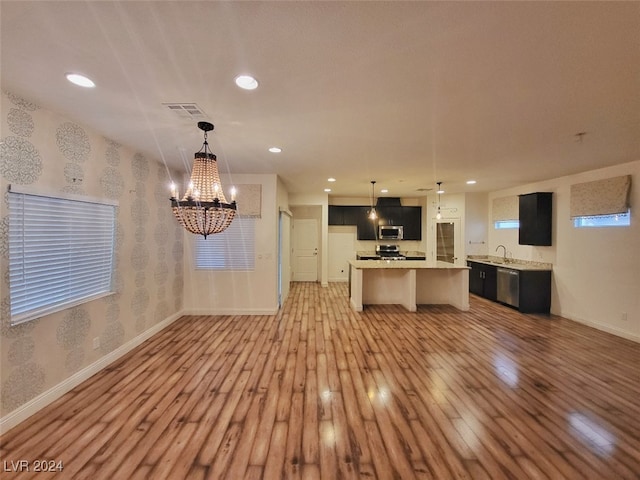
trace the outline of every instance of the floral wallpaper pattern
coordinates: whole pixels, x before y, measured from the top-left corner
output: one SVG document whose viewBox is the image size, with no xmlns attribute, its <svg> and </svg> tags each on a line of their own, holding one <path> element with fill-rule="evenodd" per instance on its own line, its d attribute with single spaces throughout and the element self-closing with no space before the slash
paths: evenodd
<svg viewBox="0 0 640 480">
<path fill-rule="evenodd" d="M 114 294 L 16 326 L 10 326 L 8 227 L 8 206 L 5 192 L 0 208 L 0 260 L 0 350 L 1 360 L 0 383 L 0 414 L 4 416 L 64 381 L 155 325 L 180 312 L 183 304 L 183 233 L 173 218 L 168 200 L 169 177 L 179 175 L 167 170 L 166 166 L 69 120 L 9 92 L 3 92 L 1 99 L 1 131 L 9 134 L 0 139 L 0 183 L 6 193 L 10 184 L 30 185 L 36 189 L 79 194 L 118 201 L 115 241 L 115 270 L 113 274 Z"/>
<path fill-rule="evenodd" d="M 0 175 L 9 182 L 24 185 L 33 184 L 39 178 L 42 173 L 42 160 L 39 152 L 33 144 L 25 139 L 13 136 L 4 138 L 0 147 Z"/>
</svg>

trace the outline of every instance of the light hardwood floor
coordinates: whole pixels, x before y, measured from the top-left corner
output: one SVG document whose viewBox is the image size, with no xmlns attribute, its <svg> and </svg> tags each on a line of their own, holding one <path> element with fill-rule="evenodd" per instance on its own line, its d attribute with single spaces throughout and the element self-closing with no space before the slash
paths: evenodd
<svg viewBox="0 0 640 480">
<path fill-rule="evenodd" d="M 527 315 L 473 296 L 470 311 L 462 312 L 448 306 L 422 306 L 413 314 L 396 305 L 368 307 L 360 314 L 349 310 L 346 284 L 331 284 L 327 289 L 313 283 L 294 283 L 285 306 L 277 316 L 186 316 L 2 437 L 3 470 L 11 469 L 11 461 L 48 459 L 63 462 L 63 469 L 55 478 L 104 479 L 347 479 L 630 479 L 640 479 L 640 345 L 558 317 Z M 51 478 L 32 471 L 16 475 L 3 471 L 2 478 Z"/>
</svg>

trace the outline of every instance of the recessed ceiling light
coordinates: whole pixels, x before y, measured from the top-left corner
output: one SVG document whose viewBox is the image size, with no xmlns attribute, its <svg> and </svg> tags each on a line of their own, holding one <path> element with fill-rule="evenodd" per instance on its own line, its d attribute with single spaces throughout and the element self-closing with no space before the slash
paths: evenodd
<svg viewBox="0 0 640 480">
<path fill-rule="evenodd" d="M 466 184 L 471 185 L 478 183 L 475 181 L 477 180 L 468 180 L 466 183 Z"/>
<path fill-rule="evenodd" d="M 275 147 L 271 147 L 267 150 L 272 153 L 279 153 L 283 150 L 281 148 L 277 147 L 273 146 Z"/>
<path fill-rule="evenodd" d="M 381 193 L 388 193 L 388 189 L 381 189 Z"/>
<path fill-rule="evenodd" d="M 258 81 L 254 77 L 247 75 L 240 75 L 235 78 L 235 82 L 237 86 L 243 89 L 248 90 L 255 90 L 258 86 Z"/>
<path fill-rule="evenodd" d="M 331 189 L 330 188 L 326 188 L 325 187 L 324 192 L 331 192 Z"/>
<path fill-rule="evenodd" d="M 331 177 L 330 177 L 326 180 L 329 182 L 335 182 L 336 180 L 335 178 Z"/>
<path fill-rule="evenodd" d="M 67 80 L 76 85 L 81 86 L 87 88 L 91 88 L 95 87 L 95 83 L 87 77 L 83 75 L 75 73 L 67 73 L 66 76 Z"/>
</svg>

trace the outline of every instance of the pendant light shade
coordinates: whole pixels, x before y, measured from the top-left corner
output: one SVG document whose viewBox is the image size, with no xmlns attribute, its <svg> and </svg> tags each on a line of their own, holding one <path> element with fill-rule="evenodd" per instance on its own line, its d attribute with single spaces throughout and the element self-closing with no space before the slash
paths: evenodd
<svg viewBox="0 0 640 480">
<path fill-rule="evenodd" d="M 375 195 L 374 190 L 376 181 L 372 179 L 371 183 L 372 187 L 371 186 L 372 191 L 371 198 L 371 208 L 368 217 L 371 220 L 375 220 L 378 218 L 377 213 L 375 207 Z"/>
<path fill-rule="evenodd" d="M 209 149 L 207 138 L 207 133 L 215 128 L 210 122 L 199 122 L 197 127 L 204 131 L 204 142 L 201 150 L 195 153 L 189 186 L 182 199 L 178 201 L 178 192 L 176 187 L 172 186 L 171 199 L 170 197 L 173 212 L 178 221 L 188 232 L 205 236 L 222 232 L 230 225 L 236 215 L 235 189 L 232 189 L 231 203 L 227 202 L 222 186 L 219 175 L 216 156 Z"/>
</svg>

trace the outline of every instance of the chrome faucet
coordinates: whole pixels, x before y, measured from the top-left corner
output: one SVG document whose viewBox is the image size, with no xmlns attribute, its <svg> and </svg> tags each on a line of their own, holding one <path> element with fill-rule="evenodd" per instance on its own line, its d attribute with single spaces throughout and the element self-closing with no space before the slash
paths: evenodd
<svg viewBox="0 0 640 480">
<path fill-rule="evenodd" d="M 497 252 L 500 247 L 502 247 L 504 252 L 503 255 L 503 262 L 506 263 L 507 263 L 507 253 L 506 248 L 504 245 L 500 244 L 501 245 L 498 245 L 495 251 Z"/>
</svg>

